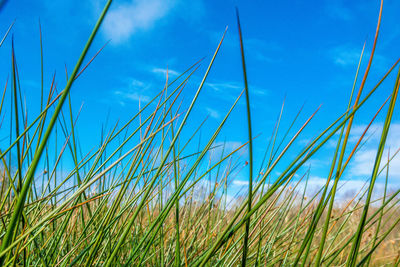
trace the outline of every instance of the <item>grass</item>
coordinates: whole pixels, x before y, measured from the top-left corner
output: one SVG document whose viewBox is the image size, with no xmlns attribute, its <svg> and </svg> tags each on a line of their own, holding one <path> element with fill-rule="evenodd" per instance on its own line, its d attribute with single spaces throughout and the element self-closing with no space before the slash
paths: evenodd
<svg viewBox="0 0 400 267">
<path fill-rule="evenodd" d="M 215 129 L 206 129 L 209 137 L 205 140 L 199 135 L 205 124 L 200 122 L 195 129 L 188 129 L 187 124 L 192 118 L 191 114 L 221 47 L 226 31 L 223 35 L 188 107 L 183 110 L 181 93 L 204 61 L 197 62 L 172 81 L 167 76 L 165 86 L 125 124 L 102 128 L 101 142 L 89 152 L 82 152 L 76 122 L 79 116 L 72 113 L 70 90 L 101 50 L 88 61 L 87 54 L 111 3 L 108 1 L 71 74 L 66 71 L 67 85 L 57 94 L 55 76 L 46 99 L 44 94 L 42 36 L 40 32 L 41 64 L 41 112 L 33 119 L 27 120 L 27 108 L 20 85 L 16 52 L 12 47 L 10 80 L 6 80 L 0 106 L 0 115 L 8 114 L 10 123 L 9 146 L 0 151 L 1 169 L 0 208 L 0 265 L 49 266 L 172 266 L 203 266 L 344 265 L 348 266 L 377 265 L 398 265 L 400 261 L 399 240 L 400 203 L 399 191 L 388 191 L 391 161 L 399 151 L 384 157 L 387 136 L 391 125 L 399 88 L 400 70 L 394 82 L 393 90 L 376 112 L 353 148 L 348 141 L 353 122 L 361 109 L 380 89 L 382 84 L 397 67 L 398 59 L 372 88 L 364 88 L 372 64 L 382 16 L 382 4 L 372 51 L 357 93 L 353 101 L 364 52 L 363 48 L 347 106 L 328 127 L 319 133 L 306 145 L 300 145 L 299 136 L 317 114 L 318 109 L 298 126 L 301 108 L 279 140 L 284 103 L 274 128 L 261 166 L 255 166 L 253 156 L 253 140 L 249 91 L 245 60 L 245 40 L 241 30 L 238 11 L 237 16 L 242 63 L 244 88 Z M 368 130 L 380 112 L 386 115 L 371 177 L 365 177 L 365 186 L 346 202 L 335 199 L 337 192 L 344 189 L 339 182 L 348 165 L 368 139 Z M 243 95 L 246 99 L 248 141 L 232 151 L 215 142 Z M 338 137 L 325 184 L 313 195 L 309 195 L 310 159 L 334 137 Z M 242 171 L 248 171 L 248 186 L 244 194 L 239 192 L 233 199 L 228 200 L 231 184 Z M 372 198 L 378 175 L 385 176 L 385 191 L 376 199 Z M 287 155 L 293 146 L 303 147 L 291 160 Z M 72 159 L 74 168 L 67 170 L 62 167 L 65 158 Z M 11 25 L 1 40 L 0 47 L 7 38 Z M 277 164 L 286 167 L 277 174 Z"/>
</svg>

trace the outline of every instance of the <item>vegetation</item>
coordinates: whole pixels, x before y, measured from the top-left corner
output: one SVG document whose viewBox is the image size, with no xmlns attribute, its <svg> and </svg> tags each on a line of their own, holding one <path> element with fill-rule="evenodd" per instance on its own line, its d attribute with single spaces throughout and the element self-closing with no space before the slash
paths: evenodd
<svg viewBox="0 0 400 267">
<path fill-rule="evenodd" d="M 372 51 L 358 88 L 360 66 L 364 56 L 362 50 L 349 102 L 337 119 L 302 148 L 292 160 L 286 159 L 287 152 L 295 143 L 299 147 L 298 137 L 315 115 L 316 111 L 296 129 L 299 112 L 281 139 L 277 138 L 282 115 L 278 118 L 261 166 L 255 166 L 252 152 L 251 109 L 246 71 L 245 56 L 246 47 L 238 20 L 244 81 L 244 89 L 208 140 L 195 151 L 187 152 L 199 135 L 203 122 L 187 136 L 182 133 L 191 117 L 191 112 L 210 72 L 224 38 L 224 34 L 188 107 L 182 110 L 181 93 L 203 60 L 196 63 L 171 82 L 167 75 L 165 87 L 123 125 L 104 128 L 100 144 L 86 154 L 81 151 L 75 123 L 79 116 L 72 112 L 70 90 L 79 77 L 96 56 L 87 61 L 87 53 L 111 3 L 108 1 L 72 72 L 66 74 L 68 82 L 61 92 L 57 93 L 55 77 L 46 98 L 44 91 L 42 55 L 41 112 L 32 120 L 27 120 L 27 109 L 22 96 L 16 58 L 12 49 L 10 80 L 6 82 L 0 103 L 0 115 L 7 114 L 10 118 L 10 145 L 1 151 L 0 226 L 0 266 L 51 266 L 172 266 L 207 266 L 342 265 L 351 266 L 374 265 L 398 265 L 400 261 L 399 240 L 399 190 L 392 192 L 387 189 L 391 161 L 398 153 L 383 155 L 399 89 L 399 70 L 391 93 L 376 113 L 354 147 L 350 146 L 349 137 L 355 115 L 363 105 L 373 97 L 382 83 L 398 67 L 398 59 L 373 88 L 364 88 L 376 47 L 382 13 L 382 3 Z M 347 202 L 338 202 L 335 196 L 341 188 L 339 182 L 348 165 L 366 141 L 368 129 L 381 111 L 386 113 L 373 170 L 364 187 Z M 232 151 L 215 141 L 242 95 L 246 98 L 249 140 Z M 336 143 L 325 185 L 311 197 L 307 196 L 309 169 L 305 170 L 311 157 L 333 139 Z M 227 198 L 230 186 L 242 170 L 248 170 L 248 186 L 246 194 L 238 194 L 232 199 Z M 386 176 L 384 194 L 377 199 L 371 198 L 378 175 Z M 62 167 L 64 158 L 73 159 L 74 168 L 67 170 Z M 287 167 L 277 175 L 276 166 L 283 161 Z M 5 109 L 9 100 L 10 110 Z M 7 37 L 8 30 L 0 46 Z"/>
</svg>

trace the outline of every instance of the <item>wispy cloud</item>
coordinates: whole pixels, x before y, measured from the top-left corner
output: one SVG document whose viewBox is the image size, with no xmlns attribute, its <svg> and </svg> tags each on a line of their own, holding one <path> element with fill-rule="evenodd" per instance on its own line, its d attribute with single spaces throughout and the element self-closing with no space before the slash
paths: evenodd
<svg viewBox="0 0 400 267">
<path fill-rule="evenodd" d="M 136 92 L 128 92 L 116 91 L 115 94 L 124 98 L 124 100 L 128 99 L 136 101 L 148 102 L 151 99 L 148 96 L 140 94 Z"/>
<path fill-rule="evenodd" d="M 234 141 L 218 141 L 213 144 L 214 149 L 211 150 L 211 157 L 213 161 L 217 161 L 220 160 L 221 154 L 228 155 L 226 154 L 230 153 L 238 148 L 244 144 L 242 142 Z M 246 146 L 237 151 L 236 155 L 240 156 L 242 155 L 247 151 L 247 147 Z"/>
<path fill-rule="evenodd" d="M 338 188 L 336 193 L 335 200 L 343 201 L 344 200 L 350 199 L 356 194 L 363 188 L 365 189 L 365 181 L 361 180 L 347 180 L 341 179 L 338 184 Z M 311 176 L 308 181 L 306 193 L 308 197 L 311 197 L 317 193 L 320 189 L 326 185 L 327 180 L 324 178 L 316 176 Z M 299 192 L 303 192 L 305 185 L 305 181 L 302 181 L 298 186 Z M 330 189 L 333 185 L 333 180 L 331 180 L 329 184 Z"/>
<path fill-rule="evenodd" d="M 333 18 L 342 20 L 347 21 L 351 20 L 353 17 L 353 15 L 350 9 L 344 6 L 345 5 L 341 2 L 343 1 L 334 0 L 332 1 L 328 1 L 327 5 L 325 6 L 325 10 L 328 15 Z"/>
<path fill-rule="evenodd" d="M 220 113 L 216 110 L 212 108 L 206 107 L 205 109 L 209 116 L 215 119 L 219 119 L 220 117 Z"/>
<path fill-rule="evenodd" d="M 335 196 L 335 200 L 342 202 L 347 201 L 353 198 L 357 193 L 362 192 L 367 189 L 369 184 L 367 179 L 341 179 L 338 183 L 337 191 Z M 310 176 L 307 187 L 306 193 L 307 197 L 313 197 L 322 187 L 326 185 L 326 178 L 315 176 Z M 375 185 L 373 193 L 373 199 L 378 199 L 376 198 L 382 197 L 384 190 L 384 182 L 378 181 Z M 301 181 L 296 189 L 299 193 L 303 193 L 306 181 Z M 390 183 L 388 187 L 389 193 L 395 189 L 399 188 L 399 183 Z M 333 185 L 333 180 L 331 180 L 329 184 L 330 189 Z M 362 194 L 358 195 L 361 196 Z"/>
<path fill-rule="evenodd" d="M 175 70 L 171 69 L 154 67 L 155 68 L 152 68 L 151 72 L 155 73 L 156 74 L 160 74 L 164 76 L 166 76 L 168 71 L 168 75 L 171 76 L 178 76 L 179 74 L 179 72 Z"/>
<path fill-rule="evenodd" d="M 362 49 L 357 49 L 352 47 L 344 46 L 340 46 L 334 48 L 330 50 L 329 54 L 335 64 L 345 67 L 350 66 L 356 66 L 359 60 L 361 53 Z"/>
<path fill-rule="evenodd" d="M 271 40 L 266 41 L 262 39 L 252 37 L 254 38 L 249 38 L 244 41 L 246 49 L 246 56 L 248 56 L 250 61 L 253 60 L 266 63 L 273 63 L 282 62 L 282 57 L 284 49 L 281 45 Z M 224 39 L 224 45 L 236 50 L 239 51 L 240 44 L 238 40 L 238 34 L 230 32 L 232 33 Z M 210 39 L 215 42 L 221 38 L 221 31 L 211 31 L 209 34 Z"/>
<path fill-rule="evenodd" d="M 206 83 L 206 85 L 213 89 L 213 90 L 217 92 L 221 92 L 225 94 L 228 93 L 235 93 L 236 95 L 241 92 L 244 88 L 244 86 L 242 83 L 234 82 L 216 82 L 212 83 Z M 266 95 L 267 91 L 252 85 L 249 85 L 249 92 L 252 94 L 260 96 L 262 95 Z"/>
<path fill-rule="evenodd" d="M 283 50 L 281 46 L 276 43 L 271 41 L 267 42 L 263 40 L 255 38 L 251 38 L 247 40 L 245 44 L 249 52 L 249 56 L 251 56 L 255 59 L 262 62 L 270 63 L 274 63 L 282 61 L 281 57 L 277 57 L 277 55 L 281 55 L 282 50 Z"/>
<path fill-rule="evenodd" d="M 235 101 L 244 87 L 235 82 L 209 82 L 204 85 L 213 90 L 212 96 L 225 101 Z"/>
<path fill-rule="evenodd" d="M 356 67 L 359 61 L 360 55 L 361 57 L 362 47 L 360 46 L 345 45 L 343 46 L 338 46 L 333 48 L 329 50 L 328 55 L 333 61 L 337 65 L 344 67 Z M 386 57 L 378 53 L 374 53 L 374 61 L 373 65 L 375 69 L 382 71 L 386 69 L 388 65 L 388 61 Z M 364 53 L 363 63 L 366 64 L 368 58 L 371 51 L 365 50 Z"/>
<path fill-rule="evenodd" d="M 176 5 L 176 0 L 132 0 L 121 4 L 120 4 L 111 9 L 107 15 L 103 27 L 103 31 L 107 38 L 111 38 L 113 43 L 117 44 L 127 40 L 136 32 L 140 30 L 146 30 L 152 27 L 161 19 L 167 16 L 172 9 Z"/>
<path fill-rule="evenodd" d="M 360 151 L 355 155 L 350 167 L 350 174 L 354 176 L 370 176 L 374 165 L 377 152 L 377 148 L 379 143 L 383 126 L 381 122 L 376 124 L 372 125 L 369 131 L 369 137 L 368 141 Z M 386 148 L 390 147 L 392 156 L 400 146 L 400 123 L 393 123 L 390 128 L 388 136 L 386 142 Z M 389 172 L 390 176 L 393 177 L 400 178 L 400 158 L 397 154 L 390 163 Z M 366 126 L 364 125 L 356 125 L 351 133 L 350 141 L 355 142 L 360 136 L 364 130 Z M 385 149 L 383 153 L 383 158 L 380 167 L 381 170 L 387 162 L 388 149 Z"/>
<path fill-rule="evenodd" d="M 214 143 L 214 146 L 224 147 L 225 152 L 230 152 L 236 149 L 242 145 L 244 143 L 237 141 L 219 141 Z"/>
<path fill-rule="evenodd" d="M 249 182 L 248 181 L 238 180 L 233 180 L 232 183 L 233 185 L 238 186 L 248 186 Z"/>
<path fill-rule="evenodd" d="M 390 146 L 394 149 L 400 147 L 400 122 L 395 122 L 391 124 L 386 142 L 386 146 Z M 383 123 L 375 123 L 370 126 L 368 131 L 367 136 L 370 135 L 368 143 L 375 146 L 380 139 L 383 127 Z M 351 131 L 350 141 L 354 141 L 353 142 L 357 141 L 366 128 L 367 125 L 362 125 L 358 124 L 360 125 L 354 125 L 351 130 Z"/>
<path fill-rule="evenodd" d="M 208 83 L 206 84 L 214 90 L 219 92 L 221 91 L 226 92 L 227 90 L 231 90 L 238 91 L 244 88 L 237 83 L 231 82 L 222 82 L 220 83 Z"/>
<path fill-rule="evenodd" d="M 131 79 L 129 83 L 127 84 L 125 88 L 122 88 L 114 91 L 114 95 L 116 96 L 118 101 L 121 105 L 125 105 L 127 101 L 139 101 L 144 102 L 146 103 L 150 101 L 150 97 L 146 94 L 148 89 L 149 89 L 150 85 L 143 82 L 135 79 Z"/>
</svg>

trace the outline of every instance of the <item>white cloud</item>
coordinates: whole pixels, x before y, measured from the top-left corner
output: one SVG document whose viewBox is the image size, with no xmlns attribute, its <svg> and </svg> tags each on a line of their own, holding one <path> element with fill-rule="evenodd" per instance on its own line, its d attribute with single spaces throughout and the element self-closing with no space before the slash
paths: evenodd
<svg viewBox="0 0 400 267">
<path fill-rule="evenodd" d="M 362 193 L 368 188 L 369 184 L 366 179 L 362 180 L 356 179 L 339 179 L 336 195 L 335 193 L 335 201 L 338 203 L 343 203 L 343 202 L 351 199 L 358 193 L 362 190 L 360 194 L 356 197 L 361 197 Z M 326 178 L 315 176 L 311 176 L 308 181 L 306 192 L 306 197 L 313 197 L 320 189 L 326 185 Z M 375 183 L 373 194 L 373 200 L 382 197 L 384 190 L 385 183 L 379 181 Z M 299 183 L 296 189 L 301 195 L 304 191 L 305 183 L 305 179 Z M 399 188 L 399 183 L 393 183 L 388 185 L 388 194 L 392 191 Z M 331 188 L 333 184 L 333 178 L 329 184 L 329 188 Z M 292 182 L 292 186 L 296 184 L 296 182 Z"/>
<path fill-rule="evenodd" d="M 350 174 L 357 176 L 367 176 L 365 177 L 371 176 L 377 152 L 377 149 L 365 149 L 357 153 L 351 165 Z M 400 178 L 400 156 L 396 155 L 389 164 L 389 176 L 393 178 Z M 381 170 L 387 163 L 387 150 L 385 150 L 383 154 L 379 170 Z M 383 174 L 387 173 L 383 170 Z M 393 149 L 391 152 L 394 153 Z"/>
<path fill-rule="evenodd" d="M 344 67 L 352 67 L 356 68 L 358 64 L 360 56 L 361 56 L 362 48 L 361 46 L 344 45 L 342 46 L 338 46 L 333 48 L 328 51 L 328 55 L 333 61 L 337 65 Z M 375 52 L 373 60 L 373 67 L 379 71 L 387 70 L 386 69 L 388 65 L 388 62 L 387 58 L 380 54 Z M 367 64 L 371 51 L 365 50 L 363 55 L 363 59 L 362 63 Z"/>
<path fill-rule="evenodd" d="M 361 46 L 359 49 L 350 47 L 342 46 L 334 48 L 330 51 L 330 53 L 332 58 L 335 64 L 345 67 L 348 66 L 357 66 L 361 53 L 362 49 Z"/>
<path fill-rule="evenodd" d="M 140 93 L 135 92 L 131 92 L 115 91 L 115 94 L 122 97 L 126 99 L 128 99 L 136 101 L 148 102 L 151 99 L 148 96 L 139 94 Z"/>
<path fill-rule="evenodd" d="M 232 184 L 236 186 L 248 186 L 249 182 L 247 181 L 239 180 L 236 180 L 232 181 Z"/>
<path fill-rule="evenodd" d="M 234 99 L 236 99 L 236 98 L 240 92 L 244 89 L 244 87 L 243 83 L 233 82 L 218 82 L 214 83 L 206 83 L 206 85 L 213 89 L 215 92 L 222 93 L 226 96 L 226 94 L 230 94 L 235 96 Z M 249 85 L 249 91 L 251 95 L 262 96 L 268 94 L 267 90 L 257 87 L 258 86 Z"/>
<path fill-rule="evenodd" d="M 125 89 L 119 89 L 114 91 L 114 95 L 118 98 L 118 102 L 123 106 L 124 106 L 126 101 L 128 100 L 135 101 L 140 101 L 146 103 L 150 101 L 150 97 L 145 93 L 149 88 L 151 86 L 141 81 L 135 79 L 131 79 Z"/>
<path fill-rule="evenodd" d="M 335 0 L 336 1 L 328 1 L 328 3 L 325 8 L 325 10 L 329 16 L 333 17 L 333 18 L 342 20 L 347 21 L 351 20 L 353 17 L 353 15 L 349 8 L 346 8 L 342 2 L 343 1 L 339 1 Z"/>
<path fill-rule="evenodd" d="M 176 4 L 176 0 L 132 0 L 121 4 L 120 4 L 110 9 L 105 19 L 103 27 L 104 34 L 109 38 L 111 38 L 113 43 L 117 44 L 127 40 L 136 32 L 140 30 L 147 30 L 154 26 L 156 22 L 168 15 L 168 14 Z"/>
<path fill-rule="evenodd" d="M 213 145 L 214 149 L 210 150 L 212 161 L 216 161 L 220 160 L 221 154 L 223 152 L 225 156 L 238 148 L 243 145 L 243 143 L 236 141 L 218 141 L 220 142 L 215 142 Z M 247 151 L 247 147 L 245 146 L 238 151 L 237 150 L 236 155 L 242 155 Z"/>
<path fill-rule="evenodd" d="M 213 119 L 218 119 L 220 118 L 220 114 L 217 110 L 207 107 L 205 109 L 210 117 L 215 118 Z"/>
<path fill-rule="evenodd" d="M 229 153 L 236 149 L 242 145 L 244 144 L 242 142 L 234 141 L 217 141 L 219 142 L 215 142 L 214 145 L 215 146 L 221 147 L 221 152 L 223 147 L 224 147 L 224 151 Z"/>
<path fill-rule="evenodd" d="M 179 72 L 172 69 L 159 68 L 155 67 L 151 70 L 154 73 L 159 74 L 163 74 L 161 75 L 166 76 L 168 71 L 168 75 L 171 76 L 178 76 L 179 74 Z"/>
<path fill-rule="evenodd" d="M 400 146 L 400 123 L 395 122 L 391 124 L 386 142 L 386 146 L 389 146 L 393 148 L 396 148 Z M 383 125 L 382 123 L 375 123 L 370 126 L 366 135 L 366 136 L 370 136 L 369 139 L 369 143 L 374 144 L 379 141 L 381 136 Z M 351 132 L 350 141 L 354 141 L 352 142 L 358 141 L 359 138 L 364 131 L 366 129 L 367 125 L 354 125 L 351 130 Z"/>
<path fill-rule="evenodd" d="M 219 92 L 222 91 L 231 90 L 238 91 L 244 88 L 236 83 L 230 82 L 226 82 L 224 83 L 205 83 L 214 90 Z"/>
<path fill-rule="evenodd" d="M 380 123 L 375 123 L 370 126 L 368 130 L 363 139 L 369 139 L 369 142 L 374 142 L 379 141 L 379 138 L 382 131 L 382 124 Z M 349 141 L 354 143 L 357 142 L 365 130 L 367 126 L 367 125 L 362 124 L 364 125 L 353 125 L 351 129 L 351 132 L 349 137 Z"/>
<path fill-rule="evenodd" d="M 377 152 L 378 145 L 381 137 L 382 129 L 382 123 L 372 124 L 368 132 L 368 133 L 373 134 L 369 139 L 367 143 L 354 157 L 350 166 L 350 174 L 356 176 L 369 176 L 371 175 Z M 400 123 L 393 123 L 390 128 L 386 142 L 386 148 L 383 153 L 382 161 L 380 167 L 381 168 L 386 164 L 387 160 L 388 148 L 390 147 L 392 156 L 400 146 Z M 390 163 L 389 171 L 390 177 L 400 178 L 400 158 L 397 154 L 394 159 Z M 350 141 L 356 142 L 364 130 L 366 126 L 364 125 L 356 125 L 351 132 L 351 136 Z"/>
<path fill-rule="evenodd" d="M 281 46 L 274 42 L 270 42 L 272 41 L 267 42 L 263 40 L 254 38 L 251 38 L 245 41 L 245 45 L 247 48 L 249 56 L 255 57 L 253 58 L 257 60 L 268 63 L 274 63 L 282 61 L 283 60 L 276 55 L 280 55 L 283 50 Z M 236 46 L 239 43 L 235 40 Z"/>
</svg>

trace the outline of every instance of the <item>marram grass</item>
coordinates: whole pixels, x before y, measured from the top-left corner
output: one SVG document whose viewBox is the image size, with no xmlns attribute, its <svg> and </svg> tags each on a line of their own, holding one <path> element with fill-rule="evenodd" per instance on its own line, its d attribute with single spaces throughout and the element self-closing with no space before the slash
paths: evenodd
<svg viewBox="0 0 400 267">
<path fill-rule="evenodd" d="M 167 74 L 165 86 L 125 124 L 101 128 L 101 142 L 90 151 L 82 151 L 76 125 L 79 115 L 72 112 L 70 90 L 101 50 L 89 60 L 87 54 L 111 3 L 108 1 L 72 72 L 66 74 L 68 83 L 58 94 L 54 75 L 48 95 L 44 96 L 42 35 L 40 31 L 41 79 L 41 98 L 40 113 L 28 121 L 18 73 L 17 51 L 11 50 L 11 72 L 1 95 L 0 116 L 10 116 L 9 145 L 0 150 L 0 241 L 0 266 L 253 266 L 331 266 L 400 265 L 399 239 L 400 202 L 400 189 L 393 191 L 388 190 L 391 162 L 400 150 L 394 148 L 385 156 L 386 141 L 394 113 L 399 87 L 400 71 L 393 83 L 393 90 L 376 110 L 375 114 L 354 147 L 349 141 L 349 134 L 360 110 L 380 89 L 381 85 L 397 67 L 399 60 L 370 88 L 365 86 L 377 43 L 382 13 L 382 4 L 373 46 L 366 69 L 360 68 L 364 55 L 364 47 L 360 54 L 360 58 L 347 106 L 343 102 L 343 113 L 325 129 L 305 145 L 298 142 L 303 131 L 317 114 L 318 109 L 298 126 L 300 110 L 285 131 L 282 139 L 278 139 L 284 104 L 259 167 L 254 165 L 253 142 L 258 136 L 252 136 L 251 108 L 245 60 L 245 36 L 241 30 L 237 13 L 244 88 L 216 128 L 207 132 L 207 138 L 199 136 L 205 122 L 199 123 L 195 129 L 187 129 L 187 123 L 193 119 L 192 111 L 212 69 L 213 63 L 223 45 L 224 33 L 210 61 L 200 60 L 172 81 Z M 368 141 L 367 131 L 379 113 L 385 117 L 373 170 L 362 188 L 344 203 L 334 198 L 343 188 L 339 183 L 348 165 L 357 155 L 358 150 Z M 239 101 L 246 101 L 248 140 L 232 151 L 216 141 Z M 325 184 L 312 197 L 308 193 L 311 158 L 331 140 L 336 142 Z M 198 74 L 200 63 L 208 66 L 189 105 L 184 109 L 181 94 L 194 73 Z M 243 170 L 248 174 L 248 183 L 244 194 L 240 192 L 233 197 L 229 194 L 232 183 Z M 381 196 L 373 198 L 374 186 L 379 175 L 385 176 L 385 188 Z M 288 150 L 296 145 L 303 148 L 295 155 L 287 158 Z M 73 168 L 67 170 L 61 163 L 67 158 L 72 159 Z M 11 24 L 1 40 L 0 45 L 8 41 Z M 364 75 L 357 92 L 356 85 L 361 71 Z M 285 166 L 277 172 L 277 164 Z"/>
</svg>

